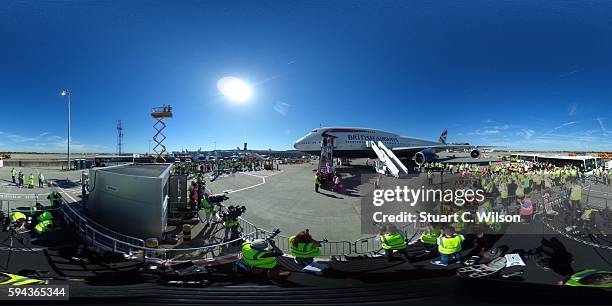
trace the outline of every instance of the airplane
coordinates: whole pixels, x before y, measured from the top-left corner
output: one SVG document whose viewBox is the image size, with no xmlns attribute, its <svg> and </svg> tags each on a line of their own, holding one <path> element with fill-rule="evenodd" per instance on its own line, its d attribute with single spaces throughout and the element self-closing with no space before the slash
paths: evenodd
<svg viewBox="0 0 612 306">
<path fill-rule="evenodd" d="M 375 152 L 365 143 L 368 141 L 380 141 L 399 158 L 409 158 L 419 165 L 438 160 L 437 152 L 448 150 L 460 150 L 469 149 L 471 158 L 478 159 L 480 155 L 479 147 L 468 144 L 447 144 L 446 140 L 448 133 L 446 128 L 442 133 L 438 141 L 433 141 L 401 136 L 397 134 L 380 130 L 367 128 L 339 127 L 320 127 L 313 130 L 295 142 L 294 147 L 297 150 L 308 154 L 319 155 L 321 151 L 321 145 L 323 137 L 331 137 L 334 142 L 334 157 L 343 158 L 377 158 Z"/>
</svg>

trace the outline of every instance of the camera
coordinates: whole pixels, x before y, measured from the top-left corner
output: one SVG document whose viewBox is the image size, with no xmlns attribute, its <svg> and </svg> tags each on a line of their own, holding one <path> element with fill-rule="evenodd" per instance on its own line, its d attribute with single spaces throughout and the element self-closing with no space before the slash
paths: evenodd
<svg viewBox="0 0 612 306">
<path fill-rule="evenodd" d="M 207 199 L 209 203 L 214 204 L 218 204 L 229 199 L 229 197 L 224 193 L 222 194 L 209 195 Z"/>
<path fill-rule="evenodd" d="M 235 220 L 239 217 L 246 211 L 246 207 L 245 206 L 231 205 L 227 207 L 227 210 L 222 212 L 221 217 L 223 221 Z"/>
<path fill-rule="evenodd" d="M 278 228 L 274 230 L 266 237 L 263 239 L 269 242 L 271 241 L 281 232 Z"/>
</svg>

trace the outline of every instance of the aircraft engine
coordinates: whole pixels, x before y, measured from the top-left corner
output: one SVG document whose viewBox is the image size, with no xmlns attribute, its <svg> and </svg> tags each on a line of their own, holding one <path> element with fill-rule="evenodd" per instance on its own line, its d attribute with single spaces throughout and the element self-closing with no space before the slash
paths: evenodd
<svg viewBox="0 0 612 306">
<path fill-rule="evenodd" d="M 414 160 L 417 165 L 422 165 L 426 163 L 432 162 L 437 160 L 438 156 L 436 154 L 429 150 L 424 150 L 417 152 L 414 156 Z"/>
<path fill-rule="evenodd" d="M 474 149 L 470 152 L 470 156 L 475 159 L 479 159 L 481 154 L 480 155 L 480 151 L 476 149 Z"/>
</svg>

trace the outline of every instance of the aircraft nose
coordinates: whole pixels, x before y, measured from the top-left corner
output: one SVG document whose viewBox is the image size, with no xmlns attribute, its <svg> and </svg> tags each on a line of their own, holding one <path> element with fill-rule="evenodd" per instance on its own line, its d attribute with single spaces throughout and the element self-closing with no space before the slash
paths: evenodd
<svg viewBox="0 0 612 306">
<path fill-rule="evenodd" d="M 293 146 L 295 148 L 293 149 L 299 150 L 302 146 L 303 141 L 305 140 L 307 136 L 305 136 L 301 138 L 296 141 Z"/>
</svg>

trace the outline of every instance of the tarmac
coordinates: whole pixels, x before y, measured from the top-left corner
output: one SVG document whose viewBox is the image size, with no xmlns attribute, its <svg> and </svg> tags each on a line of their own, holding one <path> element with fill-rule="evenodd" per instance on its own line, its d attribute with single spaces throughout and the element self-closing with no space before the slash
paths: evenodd
<svg viewBox="0 0 612 306">
<path fill-rule="evenodd" d="M 46 198 L 49 193 L 57 188 L 60 192 L 65 194 L 64 199 L 70 202 L 75 202 L 79 200 L 81 195 L 81 186 L 79 182 L 81 177 L 81 171 L 73 171 L 67 172 L 52 168 L 8 167 L 0 167 L 0 209 L 5 212 L 14 207 L 31 207 L 37 202 L 43 205 L 51 205 Z M 34 188 L 20 187 L 13 183 L 11 177 L 10 171 L 14 168 L 17 172 L 22 171 L 25 177 L 25 183 L 27 186 L 27 178 L 31 172 L 35 177 L 35 181 Z M 38 184 L 38 173 L 43 173 L 45 180 L 42 189 Z"/>
</svg>

